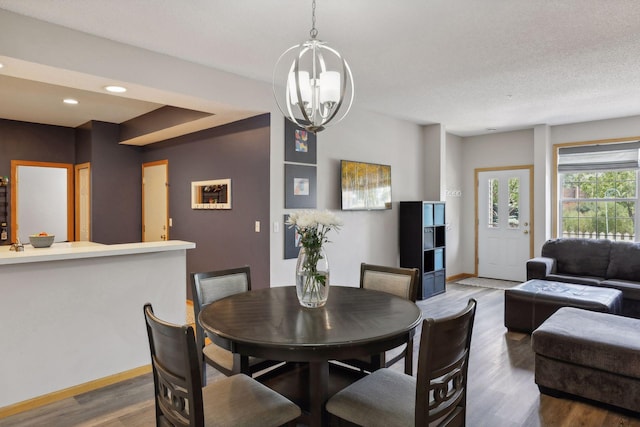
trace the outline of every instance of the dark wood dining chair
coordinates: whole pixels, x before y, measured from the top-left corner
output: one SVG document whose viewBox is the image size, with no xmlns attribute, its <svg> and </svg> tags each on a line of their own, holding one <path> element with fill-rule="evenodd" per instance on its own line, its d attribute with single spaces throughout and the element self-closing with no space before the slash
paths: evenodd
<svg viewBox="0 0 640 427">
<path fill-rule="evenodd" d="M 201 366 L 203 384 L 206 384 L 206 364 L 210 365 L 225 375 L 229 376 L 239 373 L 241 369 L 241 356 L 219 346 L 213 342 L 209 343 L 206 342 L 207 335 L 198 320 L 198 316 L 202 309 L 211 303 L 227 296 L 251 290 L 251 278 L 249 265 L 242 267 L 208 272 L 192 273 L 191 278 L 192 294 L 196 328 L 196 340 Z M 266 369 L 282 362 L 266 360 L 257 358 L 249 357 L 248 362 L 250 374 Z"/>
<path fill-rule="evenodd" d="M 456 314 L 438 319 L 428 318 L 423 320 L 418 359 L 417 376 L 413 377 L 387 368 L 379 369 L 352 384 L 331 397 L 327 403 L 326 408 L 339 426 L 343 422 L 369 427 L 412 426 L 422 427 L 431 426 L 466 426 L 467 374 L 473 325 L 477 302 L 471 298 L 466 307 Z"/>
<path fill-rule="evenodd" d="M 417 298 L 417 287 L 419 270 L 415 268 L 400 268 L 361 263 L 360 288 L 380 291 L 392 294 L 411 301 L 415 302 Z M 405 373 L 409 375 L 413 374 L 413 340 L 409 340 L 406 344 L 398 348 L 379 355 L 362 357 L 346 360 L 342 362 L 362 370 L 371 372 L 382 367 L 389 367 L 403 359 L 405 363 Z"/>
<path fill-rule="evenodd" d="M 202 388 L 198 356 L 193 329 L 187 325 L 176 325 L 161 320 L 154 315 L 152 305 L 148 303 L 143 306 L 149 343 L 154 381 L 156 426 L 254 426 L 259 427 L 284 425 L 292 422 L 302 414 L 300 408 L 284 397 L 246 375 L 240 374 L 221 378 L 206 387 Z"/>
</svg>

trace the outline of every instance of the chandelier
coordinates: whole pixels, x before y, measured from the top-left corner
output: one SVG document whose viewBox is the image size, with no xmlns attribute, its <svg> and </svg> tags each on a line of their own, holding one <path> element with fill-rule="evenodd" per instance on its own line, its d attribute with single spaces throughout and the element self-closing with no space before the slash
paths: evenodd
<svg viewBox="0 0 640 427">
<path fill-rule="evenodd" d="M 330 124 L 338 123 L 347 115 L 353 102 L 354 94 L 353 77 L 349 66 L 340 53 L 322 41 L 317 39 L 318 31 L 315 27 L 315 16 L 316 0 L 312 1 L 312 27 L 310 31 L 310 39 L 286 50 L 279 58 L 274 69 L 273 82 L 273 90 L 278 107 L 287 119 L 311 132 L 316 133 L 323 130 Z"/>
</svg>

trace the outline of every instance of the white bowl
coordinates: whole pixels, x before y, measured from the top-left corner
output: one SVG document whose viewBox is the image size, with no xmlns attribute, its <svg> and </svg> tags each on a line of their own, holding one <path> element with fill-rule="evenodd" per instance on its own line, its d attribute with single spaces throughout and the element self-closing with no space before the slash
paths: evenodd
<svg viewBox="0 0 640 427">
<path fill-rule="evenodd" d="M 46 248 L 50 247 L 53 243 L 54 241 L 55 235 L 40 236 L 36 235 L 30 235 L 29 238 L 31 245 L 35 248 Z"/>
</svg>

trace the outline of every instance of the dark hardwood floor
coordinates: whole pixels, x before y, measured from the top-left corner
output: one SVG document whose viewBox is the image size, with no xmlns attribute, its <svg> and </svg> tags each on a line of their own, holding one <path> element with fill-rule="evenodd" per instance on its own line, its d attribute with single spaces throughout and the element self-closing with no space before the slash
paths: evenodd
<svg viewBox="0 0 640 427">
<path fill-rule="evenodd" d="M 503 325 L 503 291 L 499 290 L 453 284 L 449 284 L 446 293 L 418 302 L 426 317 L 438 317 L 462 309 L 469 298 L 474 297 L 478 302 L 470 362 L 467 425 L 495 427 L 506 426 L 636 426 L 640 427 L 640 418 L 601 407 L 573 400 L 555 398 L 540 394 L 533 380 L 534 359 L 529 336 L 525 334 L 508 333 Z M 104 427 L 129 426 L 154 426 L 154 411 L 152 378 L 149 374 L 0 420 L 0 427 L 41 426 L 100 426 Z M 220 375 L 209 368 L 208 373 L 209 381 L 214 381 Z M 393 369 L 403 370 L 402 363 L 397 363 Z"/>
</svg>

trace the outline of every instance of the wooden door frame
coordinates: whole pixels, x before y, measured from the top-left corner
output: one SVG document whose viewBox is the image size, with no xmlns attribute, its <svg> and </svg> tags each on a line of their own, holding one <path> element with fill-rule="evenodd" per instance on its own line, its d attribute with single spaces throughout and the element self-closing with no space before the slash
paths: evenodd
<svg viewBox="0 0 640 427">
<path fill-rule="evenodd" d="M 12 242 L 16 242 L 17 220 L 17 188 L 18 184 L 17 177 L 17 168 L 20 166 L 26 166 L 45 167 L 67 169 L 67 241 L 74 241 L 74 187 L 74 168 L 73 164 L 47 162 L 20 160 L 11 160 L 11 228 L 10 233 Z"/>
<path fill-rule="evenodd" d="M 484 168 L 475 168 L 474 171 L 474 225 L 475 240 L 474 251 L 474 268 L 475 266 L 474 276 L 478 277 L 478 272 L 479 256 L 478 252 L 479 246 L 479 239 L 478 235 L 479 231 L 479 203 L 478 199 L 479 185 L 479 173 L 486 172 L 497 172 L 509 170 L 521 170 L 525 169 L 529 170 L 529 222 L 530 226 L 529 231 L 529 242 L 530 258 L 533 258 L 534 248 L 534 215 L 534 209 L 533 211 L 534 204 L 533 200 L 534 196 L 534 183 L 533 179 L 534 165 L 515 165 L 513 166 L 492 167 Z"/>
</svg>

